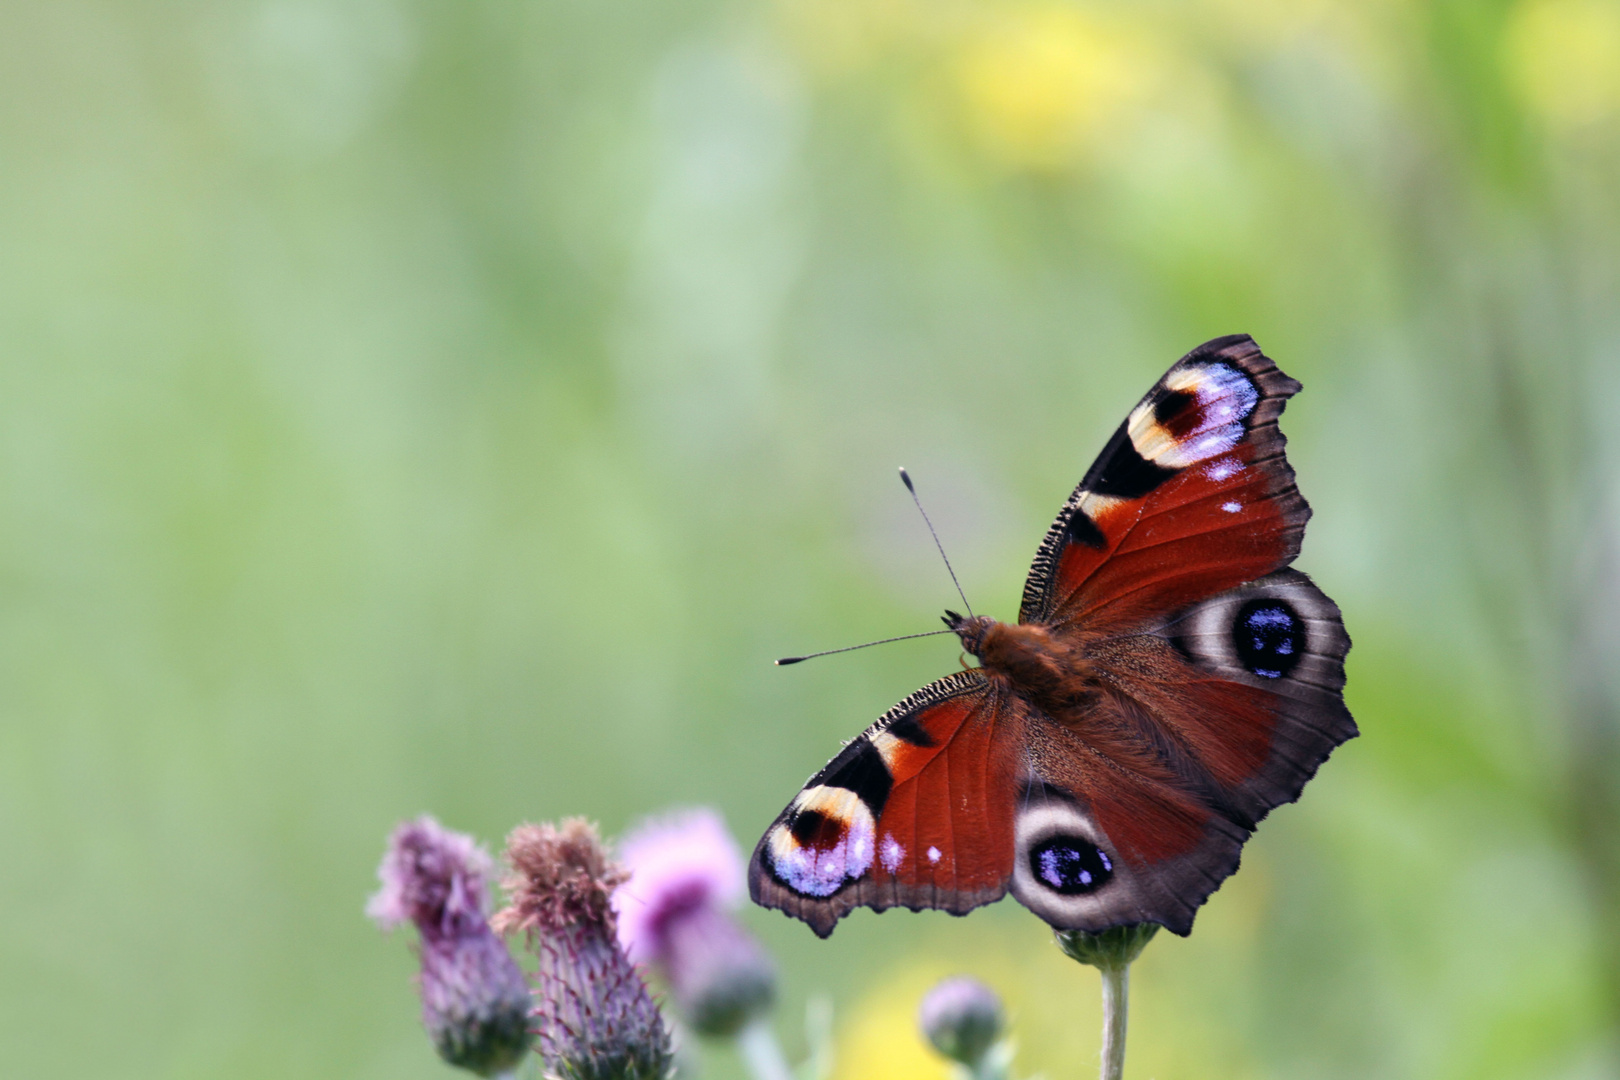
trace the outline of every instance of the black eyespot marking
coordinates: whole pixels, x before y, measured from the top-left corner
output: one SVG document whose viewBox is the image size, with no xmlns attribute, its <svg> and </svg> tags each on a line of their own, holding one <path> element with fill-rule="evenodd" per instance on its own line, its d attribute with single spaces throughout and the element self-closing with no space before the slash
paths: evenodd
<svg viewBox="0 0 1620 1080">
<path fill-rule="evenodd" d="M 1265 678 L 1278 679 L 1290 673 L 1303 657 L 1306 647 L 1306 636 L 1304 623 L 1287 603 L 1274 598 L 1250 600 L 1240 608 L 1232 628 L 1233 642 L 1242 665 L 1254 674 Z"/>
<path fill-rule="evenodd" d="M 826 771 L 815 782 L 852 791 L 864 802 L 874 818 L 880 815 L 893 783 L 892 777 L 880 753 L 864 735 L 849 747 L 849 757 Z"/>
<path fill-rule="evenodd" d="M 1198 427 L 1202 416 L 1202 410 L 1198 408 L 1197 394 L 1187 390 L 1172 390 L 1159 399 L 1154 406 L 1154 417 L 1156 422 L 1167 429 L 1177 438 L 1183 437 Z"/>
<path fill-rule="evenodd" d="M 1107 545 L 1107 539 L 1099 527 L 1084 510 L 1077 506 L 1070 511 L 1066 527 L 1070 541 L 1097 549 L 1104 549 Z"/>
<path fill-rule="evenodd" d="M 893 736 L 909 744 L 920 747 L 931 747 L 935 745 L 935 740 L 918 721 L 915 715 L 906 715 L 895 720 L 884 729 Z"/>
<path fill-rule="evenodd" d="M 1036 880 L 1061 895 L 1080 895 L 1092 892 L 1104 885 L 1113 875 L 1113 867 L 1106 853 L 1082 838 L 1060 835 L 1048 839 L 1031 849 L 1029 854 L 1031 871 Z"/>
<path fill-rule="evenodd" d="M 842 834 L 843 828 L 839 823 L 817 810 L 801 810 L 794 816 L 790 829 L 792 835 L 801 846 L 808 847 L 829 848 L 835 846 Z"/>
<path fill-rule="evenodd" d="M 1136 498 L 1148 494 L 1179 471 L 1163 467 L 1143 457 L 1137 450 L 1129 435 L 1126 425 L 1122 423 L 1099 460 L 1095 475 L 1088 475 L 1082 485 L 1095 494 L 1127 498 Z"/>
</svg>

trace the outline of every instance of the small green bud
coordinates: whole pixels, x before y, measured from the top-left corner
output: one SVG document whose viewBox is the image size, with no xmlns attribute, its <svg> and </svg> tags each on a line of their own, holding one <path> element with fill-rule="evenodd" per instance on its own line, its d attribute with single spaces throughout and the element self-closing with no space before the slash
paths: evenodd
<svg viewBox="0 0 1620 1080">
<path fill-rule="evenodd" d="M 1075 930 L 1055 930 L 1054 935 L 1059 948 L 1071 958 L 1104 971 L 1122 970 L 1134 961 L 1161 927 L 1155 923 L 1140 923 L 1114 927 L 1098 933 Z"/>
</svg>

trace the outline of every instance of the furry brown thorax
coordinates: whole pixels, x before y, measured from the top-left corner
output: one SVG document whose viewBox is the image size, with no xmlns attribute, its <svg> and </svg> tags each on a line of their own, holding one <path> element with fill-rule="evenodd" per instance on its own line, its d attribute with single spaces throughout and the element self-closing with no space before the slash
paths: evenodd
<svg viewBox="0 0 1620 1080">
<path fill-rule="evenodd" d="M 1095 668 L 1074 645 L 1060 640 L 1041 625 L 1004 623 L 987 616 L 963 617 L 947 610 L 945 622 L 957 634 L 965 650 L 976 657 L 987 674 L 1003 678 L 1053 716 L 1059 716 L 1096 691 Z"/>
</svg>

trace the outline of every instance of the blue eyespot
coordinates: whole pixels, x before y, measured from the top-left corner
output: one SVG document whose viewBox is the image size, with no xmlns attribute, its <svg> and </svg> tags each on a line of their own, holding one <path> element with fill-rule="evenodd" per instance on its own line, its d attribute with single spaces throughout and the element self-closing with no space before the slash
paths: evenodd
<svg viewBox="0 0 1620 1080">
<path fill-rule="evenodd" d="M 1233 642 L 1240 660 L 1246 669 L 1258 676 L 1278 680 L 1290 673 L 1303 656 L 1306 647 L 1305 624 L 1288 604 L 1274 598 L 1250 600 L 1239 611 L 1232 627 Z"/>
<path fill-rule="evenodd" d="M 1069 836 L 1055 836 L 1032 848 L 1029 854 L 1031 870 L 1035 879 L 1061 895 L 1079 895 L 1092 892 L 1106 884 L 1113 874 L 1112 864 L 1107 854 L 1085 839 Z"/>
</svg>

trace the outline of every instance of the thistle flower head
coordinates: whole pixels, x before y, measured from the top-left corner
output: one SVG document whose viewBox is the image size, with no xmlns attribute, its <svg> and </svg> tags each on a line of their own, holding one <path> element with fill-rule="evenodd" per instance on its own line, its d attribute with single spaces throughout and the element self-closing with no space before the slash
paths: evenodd
<svg viewBox="0 0 1620 1080">
<path fill-rule="evenodd" d="M 593 825 L 581 818 L 569 818 L 560 825 L 521 825 L 509 835 L 506 856 L 513 872 L 502 882 L 509 894 L 509 905 L 496 915 L 496 925 L 503 931 L 545 932 L 586 924 L 613 930 L 610 900 L 613 889 L 627 877 L 624 871 L 609 860 Z"/>
<path fill-rule="evenodd" d="M 366 912 L 384 929 L 390 929 L 413 921 L 424 935 L 451 936 L 486 924 L 483 906 L 492 864 L 489 856 L 470 836 L 445 829 L 432 816 L 425 815 L 415 821 L 401 823 L 390 836 L 389 845 L 377 874 L 382 887 L 368 901 Z"/>
<path fill-rule="evenodd" d="M 775 989 L 775 967 L 761 945 L 730 914 L 744 893 L 744 869 L 740 852 L 720 817 L 711 810 L 697 809 L 646 823 L 618 845 L 630 879 L 613 894 L 621 942 L 632 959 L 651 965 L 665 980 L 679 1014 L 698 1034 L 731 1036 L 773 1004 Z"/>
<path fill-rule="evenodd" d="M 469 836 L 447 830 L 429 816 L 396 827 L 378 873 L 381 887 L 368 903 L 366 912 L 386 930 L 411 921 L 419 930 L 421 967 L 418 983 L 423 1003 L 423 1022 L 438 1052 L 449 1063 L 486 1076 L 507 1070 L 519 1061 L 531 1041 L 527 1029 L 528 989 L 521 971 L 487 922 L 484 907 L 491 859 Z"/>
<path fill-rule="evenodd" d="M 625 874 L 609 861 L 591 824 L 575 817 L 556 825 L 522 825 L 509 836 L 506 855 L 513 871 L 504 882 L 511 900 L 494 921 L 500 929 L 525 931 L 537 955 L 535 1023 L 547 1074 L 566 1080 L 662 1080 L 672 1067 L 670 1037 L 639 973 L 618 945 L 610 896 Z"/>
<path fill-rule="evenodd" d="M 928 1041 L 945 1056 L 975 1071 L 1000 1036 L 1004 1023 L 1002 1004 L 997 994 L 982 982 L 969 977 L 960 976 L 942 980 L 924 996 L 919 1009 L 919 1025 Z"/>
</svg>

